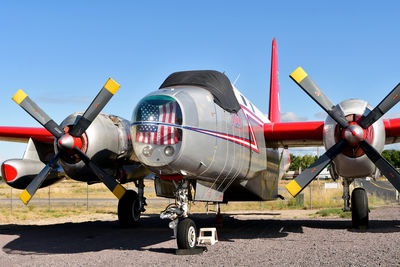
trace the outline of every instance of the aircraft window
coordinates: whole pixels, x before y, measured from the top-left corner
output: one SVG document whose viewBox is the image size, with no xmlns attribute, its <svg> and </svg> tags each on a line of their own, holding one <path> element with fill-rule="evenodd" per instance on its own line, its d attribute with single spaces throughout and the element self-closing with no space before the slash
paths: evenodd
<svg viewBox="0 0 400 267">
<path fill-rule="evenodd" d="M 244 97 L 243 96 L 242 94 L 241 97 L 245 106 L 247 106 L 247 103 Z"/>
<path fill-rule="evenodd" d="M 151 96 L 145 98 L 138 104 L 133 116 L 133 123 L 137 123 L 137 140 L 147 143 L 162 144 L 173 144 L 181 140 L 182 136 L 182 130 L 172 126 L 168 126 L 168 124 L 182 125 L 182 113 L 179 105 L 174 98 L 163 95 L 157 95 Z M 152 139 L 143 138 L 150 135 Z"/>
<path fill-rule="evenodd" d="M 250 105 L 250 106 L 252 110 L 254 114 L 255 112 L 255 110 L 252 103 L 250 102 L 249 101 Z"/>
<path fill-rule="evenodd" d="M 166 122 L 174 124 L 182 125 L 182 115 L 181 110 L 178 103 L 172 97 L 161 95 L 154 96 L 150 96 L 145 98 L 141 100 L 137 107 L 134 118 L 133 118 L 135 122 L 150 121 L 162 122 Z M 166 118 L 167 121 L 163 121 L 163 115 L 169 115 L 172 120 L 174 121 L 170 121 Z M 171 115 L 168 114 L 171 113 Z"/>
</svg>

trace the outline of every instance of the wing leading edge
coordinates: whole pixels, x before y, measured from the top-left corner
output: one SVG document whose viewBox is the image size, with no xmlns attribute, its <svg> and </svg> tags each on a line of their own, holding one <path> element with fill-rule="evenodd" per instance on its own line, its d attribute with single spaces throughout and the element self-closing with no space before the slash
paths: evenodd
<svg viewBox="0 0 400 267">
<path fill-rule="evenodd" d="M 313 122 L 297 122 L 275 123 L 268 123 L 264 124 L 264 133 L 266 141 L 269 147 L 294 147 L 317 146 L 321 146 L 323 143 L 323 133 L 324 121 L 315 121 Z M 0 127 L 0 141 L 20 142 L 24 143 L 28 142 L 29 138 L 42 142 L 50 143 L 54 141 L 54 138 L 46 129 L 38 127 L 4 127 Z M 400 118 L 395 119 L 389 119 L 383 120 L 386 133 L 386 144 L 391 144 L 400 142 Z"/>
<path fill-rule="evenodd" d="M 49 132 L 46 129 L 37 127 L 6 127 L 2 126 L 4 127 L 0 127 L 0 141 L 5 141 L 18 142 L 27 143 L 30 138 L 37 141 L 48 143 L 52 143 L 54 140 L 54 136 Z"/>
<path fill-rule="evenodd" d="M 315 121 L 313 122 L 298 122 L 276 123 L 268 123 L 264 124 L 264 134 L 266 141 L 268 147 L 300 147 L 323 146 L 323 141 L 324 121 Z M 400 118 L 395 119 L 385 119 L 383 120 L 385 128 L 386 136 L 385 144 L 391 144 L 400 142 Z"/>
</svg>

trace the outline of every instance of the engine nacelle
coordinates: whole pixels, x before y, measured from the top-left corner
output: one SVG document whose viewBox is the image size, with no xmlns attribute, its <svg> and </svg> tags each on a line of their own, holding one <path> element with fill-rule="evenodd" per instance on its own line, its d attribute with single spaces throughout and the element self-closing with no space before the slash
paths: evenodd
<svg viewBox="0 0 400 267">
<path fill-rule="evenodd" d="M 129 121 L 116 116 L 100 113 L 81 137 L 82 145 L 82 151 L 100 167 L 106 171 L 114 172 L 118 170 L 122 165 L 128 161 L 134 156 L 133 151 L 131 138 L 130 125 Z M 97 176 L 77 157 L 65 154 L 61 154 L 60 163 L 67 175 L 73 179 L 81 181 L 92 182 L 98 181 Z M 82 113 L 74 113 L 66 118 L 61 124 L 65 131 L 69 131 L 69 127 L 75 123 Z M 58 150 L 57 144 L 55 145 L 56 153 Z M 116 173 L 109 173 L 113 175 Z"/>
<path fill-rule="evenodd" d="M 45 167 L 44 163 L 38 160 L 24 159 L 12 159 L 4 161 L 1 167 L 2 176 L 5 182 L 10 186 L 14 188 L 21 189 L 25 189 L 29 184 L 41 170 Z M 40 188 L 48 186 L 53 184 L 61 180 L 65 177 L 65 173 L 59 168 L 57 169 L 52 169 L 47 177 L 47 178 Z"/>
<path fill-rule="evenodd" d="M 376 170 L 374 163 L 367 157 L 361 148 L 357 145 L 353 146 L 350 144 L 333 160 L 334 170 L 339 176 L 347 178 L 362 178 L 374 174 Z M 341 102 L 335 108 L 341 109 L 349 122 L 354 122 L 365 116 L 371 112 L 373 108 L 365 101 L 356 99 L 352 99 Z M 345 133 L 335 121 L 329 116 L 325 119 L 323 140 L 326 151 L 345 137 L 343 135 L 348 133 L 349 131 Z M 366 140 L 380 153 L 383 151 L 385 142 L 385 128 L 382 120 L 380 119 L 362 133 L 366 136 Z"/>
</svg>

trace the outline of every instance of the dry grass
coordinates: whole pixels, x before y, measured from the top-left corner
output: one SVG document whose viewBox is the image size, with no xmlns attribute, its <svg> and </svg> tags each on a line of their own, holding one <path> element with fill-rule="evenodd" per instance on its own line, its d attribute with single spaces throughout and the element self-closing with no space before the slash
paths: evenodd
<svg viewBox="0 0 400 267">
<path fill-rule="evenodd" d="M 111 214 L 115 213 L 115 207 L 111 206 L 100 207 L 91 208 L 88 212 L 85 206 L 80 206 L 56 207 L 49 209 L 44 206 L 32 206 L 24 207 L 20 206 L 16 207 L 11 211 L 9 207 L 0 207 L 0 224 L 23 223 L 26 221 L 29 222 L 37 222 L 37 220 L 49 219 L 65 217 L 71 217 L 78 216 L 101 213 L 102 214 Z"/>
<path fill-rule="evenodd" d="M 12 213 L 9 202 L 0 202 L 0 223 L 12 223 L 30 220 L 94 214 L 112 214 L 116 216 L 116 206 L 114 203 L 106 202 L 94 205 L 90 205 L 90 199 L 115 199 L 114 195 L 101 183 L 88 186 L 84 183 L 66 180 L 46 188 L 40 189 L 35 196 L 35 199 L 49 199 L 49 192 L 51 198 L 72 199 L 85 199 L 87 196 L 87 189 L 89 194 L 89 211 L 85 204 L 77 204 L 73 202 L 66 206 L 56 205 L 52 203 L 50 210 L 45 201 L 44 204 L 31 204 L 27 207 L 20 205 L 14 205 Z M 291 197 L 284 187 L 289 181 L 284 180 L 280 182 L 279 187 L 283 189 L 279 193 L 285 197 L 285 200 L 279 200 L 260 202 L 232 202 L 220 205 L 222 212 L 241 211 L 273 210 L 292 209 L 310 209 L 310 189 L 306 188 L 302 193 L 304 194 L 304 204 L 302 205 L 295 199 Z M 343 207 L 342 192 L 341 186 L 337 189 L 325 189 L 325 181 L 315 181 L 311 183 L 312 199 L 312 210 L 331 208 L 335 208 L 339 209 Z M 22 190 L 11 189 L 8 185 L 0 184 L 0 199 L 9 199 L 12 193 L 15 203 L 20 203 L 18 196 Z M 159 213 L 165 208 L 169 200 L 159 202 L 154 202 L 149 206 L 146 207 L 148 213 Z M 145 180 L 145 196 L 149 199 L 157 198 L 155 195 L 153 181 Z M 206 212 L 206 203 L 198 202 L 190 205 L 190 212 Z M 369 200 L 370 206 L 376 206 L 386 203 L 382 200 L 370 195 Z M 209 208 L 210 212 L 216 208 L 212 205 Z M 135 188 L 133 184 L 129 184 L 128 188 Z"/>
<path fill-rule="evenodd" d="M 107 198 L 114 199 L 115 197 L 106 187 L 104 184 L 100 183 L 94 184 L 89 186 L 85 183 L 75 181 L 68 179 L 69 180 L 64 180 L 49 187 L 39 189 L 36 193 L 34 197 L 36 199 L 48 199 L 50 191 L 50 198 L 67 198 L 72 199 L 87 198 L 87 191 L 89 194 L 89 198 Z M 3 183 L 0 183 L 0 199 L 5 198 L 10 198 L 12 193 L 14 199 L 18 199 L 18 197 L 22 190 L 14 189 L 10 187 Z M 153 190 L 149 190 L 153 192 L 147 192 L 147 188 L 154 188 L 153 181 L 149 180 L 145 180 L 146 198 L 157 198 Z M 127 188 L 135 188 L 134 184 L 129 184 Z"/>
</svg>

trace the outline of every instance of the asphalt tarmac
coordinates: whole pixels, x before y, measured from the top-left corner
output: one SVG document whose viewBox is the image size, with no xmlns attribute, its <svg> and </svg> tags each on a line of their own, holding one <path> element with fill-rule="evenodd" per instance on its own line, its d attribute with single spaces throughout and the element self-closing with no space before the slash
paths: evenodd
<svg viewBox="0 0 400 267">
<path fill-rule="evenodd" d="M 172 232 L 168 227 L 168 221 L 160 220 L 158 214 L 147 215 L 143 218 L 140 226 L 133 229 L 120 229 L 116 220 L 109 220 L 73 223 L 60 223 L 44 225 L 12 225 L 0 225 L 0 266 L 119 266 L 123 265 L 138 266 L 181 266 L 185 265 L 204 266 L 266 266 L 270 265 L 285 266 L 378 266 L 400 266 L 400 206 L 395 205 L 388 207 L 382 207 L 371 210 L 370 217 L 370 229 L 363 231 L 351 229 L 351 219 L 331 218 L 297 218 L 288 219 L 279 217 L 279 211 L 257 213 L 224 215 L 224 226 L 219 232 L 219 242 L 213 246 L 207 245 L 208 251 L 200 255 L 182 256 L 175 255 L 176 242 L 171 237 Z M 215 224 L 215 216 L 201 214 L 193 216 L 200 227 L 209 227 Z"/>
</svg>

